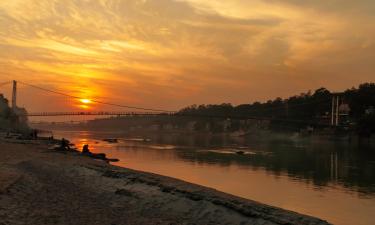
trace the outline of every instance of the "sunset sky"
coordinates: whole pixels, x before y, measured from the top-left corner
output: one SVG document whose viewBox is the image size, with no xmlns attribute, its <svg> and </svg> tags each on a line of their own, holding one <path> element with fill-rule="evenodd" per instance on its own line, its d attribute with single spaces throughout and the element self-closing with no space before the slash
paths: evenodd
<svg viewBox="0 0 375 225">
<path fill-rule="evenodd" d="M 0 82 L 14 79 L 79 96 L 86 99 L 98 99 L 117 103 L 174 110 L 192 104 L 230 102 L 234 104 L 247 103 L 258 100 L 262 101 L 280 96 L 284 97 L 324 86 L 336 92 L 366 82 L 375 82 L 375 0 L 139 0 L 1 0 L 0 5 Z M 43 110 L 42 105 L 51 102 L 51 97 L 20 85 L 20 102 L 33 110 Z M 60 97 L 55 108 L 68 104 Z M 29 106 L 30 101 L 36 104 Z"/>
</svg>

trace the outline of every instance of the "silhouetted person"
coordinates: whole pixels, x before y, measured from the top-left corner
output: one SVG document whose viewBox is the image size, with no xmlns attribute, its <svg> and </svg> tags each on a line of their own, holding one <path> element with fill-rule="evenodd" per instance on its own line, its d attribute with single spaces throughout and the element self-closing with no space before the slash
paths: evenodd
<svg viewBox="0 0 375 225">
<path fill-rule="evenodd" d="M 35 141 L 38 137 L 38 131 L 37 130 L 33 130 L 33 134 L 32 135 L 34 140 L 35 138 Z"/>
<path fill-rule="evenodd" d="M 87 144 L 85 144 L 82 149 L 82 154 L 88 156 L 92 158 L 104 160 L 108 160 L 106 156 L 106 154 L 102 153 L 94 153 L 90 152 L 89 147 L 89 145 Z"/>
<path fill-rule="evenodd" d="M 61 143 L 61 147 L 60 145 L 61 150 L 70 150 L 69 143 L 69 141 L 63 138 L 62 137 Z"/>
<path fill-rule="evenodd" d="M 85 144 L 82 149 L 82 154 L 91 154 L 90 150 L 89 149 L 89 145 L 87 144 Z"/>
</svg>

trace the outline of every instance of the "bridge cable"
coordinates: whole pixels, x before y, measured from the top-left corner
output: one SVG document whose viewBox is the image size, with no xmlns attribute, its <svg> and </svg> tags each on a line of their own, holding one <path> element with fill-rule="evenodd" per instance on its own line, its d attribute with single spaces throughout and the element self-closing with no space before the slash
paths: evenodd
<svg viewBox="0 0 375 225">
<path fill-rule="evenodd" d="M 311 123 L 304 120 L 286 119 L 275 118 L 269 117 L 245 116 L 221 115 L 213 115 L 197 113 L 190 113 L 192 114 L 182 112 L 178 114 L 176 111 L 172 111 L 159 109 L 147 108 L 139 107 L 124 105 L 117 104 L 95 100 L 90 101 L 100 104 L 107 105 L 124 108 L 136 109 L 141 110 L 158 112 L 165 113 L 174 113 L 175 116 L 191 117 L 216 118 L 221 118 L 244 119 L 251 119 L 270 120 L 290 122 L 296 122 L 296 123 L 300 122 Z M 67 94 L 60 92 L 48 89 L 34 85 L 20 81 L 18 82 L 27 86 L 33 87 L 33 88 L 48 92 L 64 96 L 77 99 L 81 99 L 81 97 L 76 96 Z M 292 104 L 288 107 L 292 108 L 297 107 L 302 105 L 315 104 L 319 102 L 325 102 L 329 99 L 321 99 L 313 101 L 306 103 L 302 103 Z M 260 109 L 256 109 L 253 111 L 266 111 L 270 110 L 281 109 L 286 106 L 273 106 Z M 252 111 L 254 110 L 249 110 Z M 321 123 L 316 123 L 319 124 Z"/>
<path fill-rule="evenodd" d="M 12 83 L 12 81 L 6 81 L 8 82 L 4 82 L 0 83 L 0 86 L 2 86 Z"/>
<path fill-rule="evenodd" d="M 173 113 L 176 111 L 165 110 L 161 109 L 147 108 L 133 106 L 116 104 L 114 103 L 105 102 L 93 99 L 90 99 L 92 102 L 104 105 L 114 106 L 116 107 L 134 109 L 148 111 L 160 112 L 167 113 Z M 18 82 L 27 86 L 33 87 L 33 88 L 48 92 L 76 99 L 81 99 L 81 97 L 76 96 L 67 94 L 60 92 L 48 89 L 34 85 L 20 81 L 18 81 Z"/>
</svg>

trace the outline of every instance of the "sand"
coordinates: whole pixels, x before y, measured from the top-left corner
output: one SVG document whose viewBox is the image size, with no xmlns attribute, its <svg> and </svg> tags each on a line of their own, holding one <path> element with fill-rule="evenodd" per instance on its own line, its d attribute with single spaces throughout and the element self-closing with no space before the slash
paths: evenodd
<svg viewBox="0 0 375 225">
<path fill-rule="evenodd" d="M 204 187 L 168 177 L 112 166 L 105 162 L 85 157 L 73 152 L 63 153 L 48 149 L 48 144 L 42 141 L 12 141 L 0 139 L 0 225 L 45 225 L 49 224 L 68 225 L 123 225 L 127 224 L 136 225 L 154 225 L 161 224 L 172 225 L 215 224 L 264 225 L 287 224 L 294 225 L 325 225 L 329 223 L 319 219 L 299 214 L 237 197 Z"/>
</svg>

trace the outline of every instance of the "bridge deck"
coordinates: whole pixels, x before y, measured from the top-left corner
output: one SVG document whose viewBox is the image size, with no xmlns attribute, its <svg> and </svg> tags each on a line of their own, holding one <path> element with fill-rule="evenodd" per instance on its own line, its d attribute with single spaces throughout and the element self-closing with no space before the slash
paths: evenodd
<svg viewBox="0 0 375 225">
<path fill-rule="evenodd" d="M 33 113 L 28 113 L 24 116 L 33 117 L 39 117 L 58 116 L 149 116 L 168 115 L 174 115 L 171 113 L 163 113 L 143 112 L 37 112 Z"/>
</svg>

